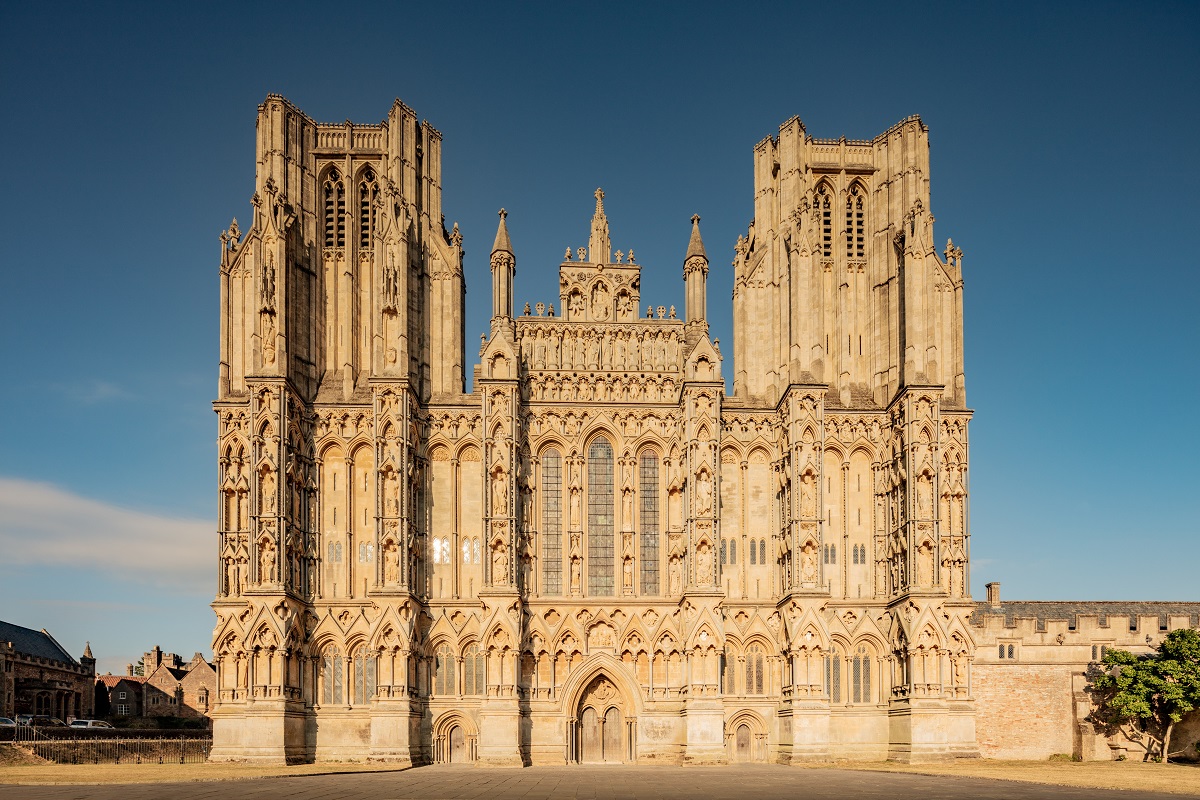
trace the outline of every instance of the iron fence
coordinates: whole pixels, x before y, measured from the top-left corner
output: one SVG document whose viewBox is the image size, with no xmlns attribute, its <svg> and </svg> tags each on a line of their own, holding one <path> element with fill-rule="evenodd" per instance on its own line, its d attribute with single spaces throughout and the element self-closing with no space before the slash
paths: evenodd
<svg viewBox="0 0 1200 800">
<path fill-rule="evenodd" d="M 182 764 L 206 762 L 212 747 L 212 736 L 143 737 L 131 738 L 116 736 L 100 738 L 90 735 L 67 738 L 46 736 L 35 728 L 21 727 L 14 733 L 13 742 L 44 760 L 62 764 Z"/>
</svg>

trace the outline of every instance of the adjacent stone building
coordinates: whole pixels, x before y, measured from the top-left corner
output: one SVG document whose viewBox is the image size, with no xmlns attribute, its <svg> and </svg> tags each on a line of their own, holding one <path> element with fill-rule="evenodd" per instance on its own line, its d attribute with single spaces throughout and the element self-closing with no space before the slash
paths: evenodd
<svg viewBox="0 0 1200 800">
<path fill-rule="evenodd" d="M 144 673 L 142 715 L 148 717 L 176 717 L 187 718 L 208 717 L 216 687 L 216 676 L 212 666 L 198 651 L 188 663 L 174 653 L 164 653 L 157 646 L 143 655 L 143 669 Z"/>
<path fill-rule="evenodd" d="M 219 527 L 213 759 L 279 762 L 370 759 L 407 763 L 472 761 L 485 764 L 790 762 L 824 758 L 923 760 L 990 755 L 1040 757 L 1049 752 L 1100 753 L 1080 724 L 1079 677 L 1096 647 L 1128 644 L 1126 636 L 1085 638 L 1025 620 L 1026 609 L 973 601 L 969 577 L 969 421 L 963 366 L 962 250 L 934 245 L 927 127 L 911 116 L 870 140 L 814 139 L 796 117 L 753 148 L 752 222 L 734 246 L 732 364 L 708 330 L 708 258 L 697 216 L 664 235 L 678 239 L 684 307 L 641 294 L 641 269 L 632 247 L 615 250 L 600 189 L 578 230 L 566 231 L 557 281 L 518 310 L 513 296 L 518 253 L 502 210 L 490 256 L 492 311 L 475 359 L 466 360 L 463 235 L 443 222 L 440 132 L 398 100 L 381 124 L 318 123 L 275 94 L 259 107 L 252 219 L 223 233 L 220 262 Z M 1170 610 L 1167 625 L 1197 624 Z M 1030 743 L 1013 745 L 1020 726 Z"/>
<path fill-rule="evenodd" d="M 89 644 L 77 661 L 44 629 L 36 630 L 0 621 L 0 716 L 11 717 L 21 714 L 47 715 L 65 721 L 92 716 L 94 707 L 95 662 Z"/>
</svg>

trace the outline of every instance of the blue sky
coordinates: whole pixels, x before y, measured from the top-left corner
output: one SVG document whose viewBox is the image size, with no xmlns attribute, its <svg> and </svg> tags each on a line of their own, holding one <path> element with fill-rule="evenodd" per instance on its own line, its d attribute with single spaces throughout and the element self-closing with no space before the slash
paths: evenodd
<svg viewBox="0 0 1200 800">
<path fill-rule="evenodd" d="M 731 246 L 752 215 L 751 148 L 793 114 L 817 137 L 869 138 L 915 112 L 931 127 L 934 234 L 964 248 L 968 404 L 976 409 L 971 441 L 974 591 L 997 579 L 1011 599 L 1200 599 L 1200 524 L 1195 513 L 1200 280 L 1197 276 L 1198 162 L 1191 142 L 1200 126 L 1200 5 L 1180 4 L 689 4 L 387 4 L 344 13 L 323 4 L 3 4 L 0 8 L 0 143 L 8 157 L 0 178 L 1 351 L 6 374 L 0 401 L 0 619 L 50 631 L 76 655 L 89 638 L 103 669 L 117 670 L 155 643 L 184 655 L 208 650 L 215 583 L 215 420 L 218 233 L 236 216 L 246 223 L 253 186 L 255 110 L 268 92 L 283 93 L 317 120 L 378 122 L 398 96 L 442 131 L 446 223 L 460 222 L 467 252 L 468 345 L 485 329 L 490 306 L 487 258 L 499 207 L 505 206 L 517 258 L 516 303 L 553 300 L 560 253 L 586 243 L 595 186 L 604 186 L 614 248 L 637 250 L 646 302 L 683 307 L 681 268 L 692 213 L 698 213 L 710 258 L 709 307 L 715 334 L 730 345 Z"/>
</svg>

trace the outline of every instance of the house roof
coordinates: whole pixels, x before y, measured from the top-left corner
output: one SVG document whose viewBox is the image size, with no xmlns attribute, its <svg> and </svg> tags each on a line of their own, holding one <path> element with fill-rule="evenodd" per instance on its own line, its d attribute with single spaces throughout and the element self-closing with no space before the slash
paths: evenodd
<svg viewBox="0 0 1200 800">
<path fill-rule="evenodd" d="M 0 641 L 11 642 L 16 652 L 28 655 L 71 664 L 78 663 L 65 649 L 61 647 L 45 629 L 39 631 L 0 621 Z"/>
<path fill-rule="evenodd" d="M 97 680 L 109 689 L 115 688 L 121 681 L 126 681 L 136 683 L 142 683 L 146 680 L 144 676 L 114 675 L 109 674 L 107 675 L 97 676 Z"/>
</svg>

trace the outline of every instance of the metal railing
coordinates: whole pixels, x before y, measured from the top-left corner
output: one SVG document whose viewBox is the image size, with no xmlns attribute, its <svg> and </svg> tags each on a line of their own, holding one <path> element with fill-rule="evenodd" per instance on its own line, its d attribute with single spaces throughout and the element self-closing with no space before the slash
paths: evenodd
<svg viewBox="0 0 1200 800">
<path fill-rule="evenodd" d="M 64 738 L 60 735 L 49 737 L 33 727 L 20 726 L 14 733 L 13 742 L 41 759 L 61 764 L 181 764 L 206 762 L 212 747 L 211 735 L 198 737 L 184 735 L 169 737 L 123 737 L 115 730 L 113 736 L 101 738 L 91 735 Z"/>
</svg>

